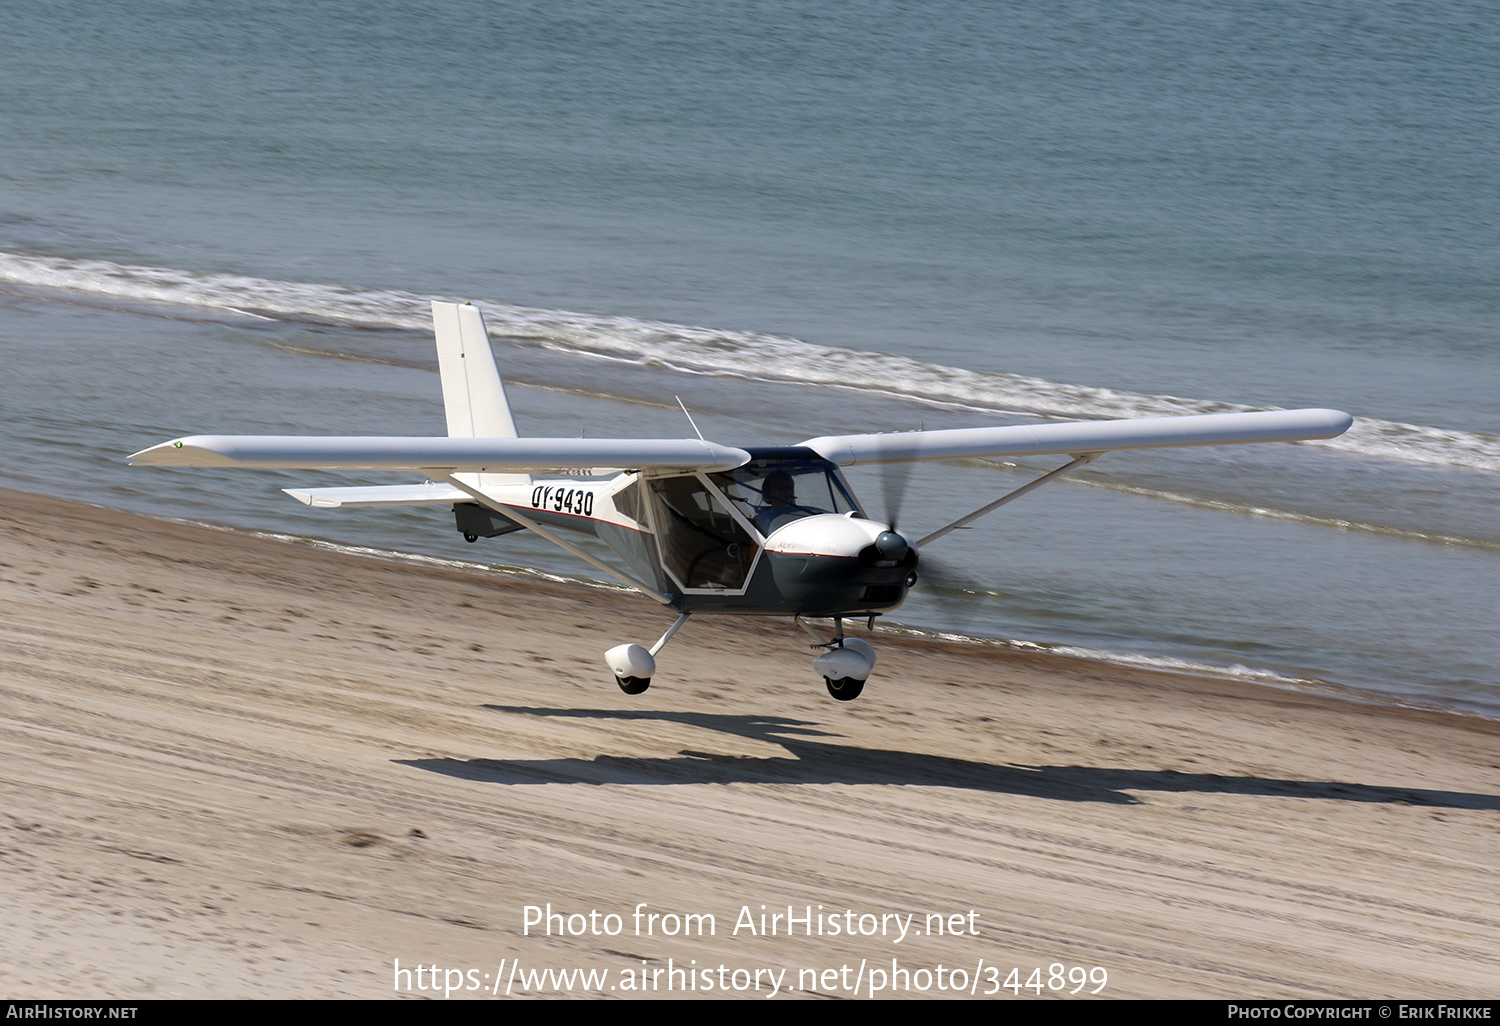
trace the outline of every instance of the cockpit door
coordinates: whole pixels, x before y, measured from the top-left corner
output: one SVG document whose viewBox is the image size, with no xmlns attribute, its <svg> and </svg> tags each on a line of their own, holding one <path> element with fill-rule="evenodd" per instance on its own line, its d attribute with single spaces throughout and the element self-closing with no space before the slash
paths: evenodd
<svg viewBox="0 0 1500 1026">
<path fill-rule="evenodd" d="M 718 489 L 700 474 L 652 478 L 648 482 L 657 541 L 663 566 L 676 584 L 686 592 L 744 592 L 760 550 L 759 539 L 739 513 L 733 511 Z"/>
</svg>

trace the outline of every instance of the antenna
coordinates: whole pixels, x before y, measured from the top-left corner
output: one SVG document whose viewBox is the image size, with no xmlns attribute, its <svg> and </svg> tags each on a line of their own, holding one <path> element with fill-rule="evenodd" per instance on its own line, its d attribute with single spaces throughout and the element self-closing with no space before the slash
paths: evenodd
<svg viewBox="0 0 1500 1026">
<path fill-rule="evenodd" d="M 680 396 L 674 396 L 677 400 L 682 410 L 689 421 L 690 424 L 700 440 L 705 441 L 704 437 L 688 411 Z"/>
</svg>

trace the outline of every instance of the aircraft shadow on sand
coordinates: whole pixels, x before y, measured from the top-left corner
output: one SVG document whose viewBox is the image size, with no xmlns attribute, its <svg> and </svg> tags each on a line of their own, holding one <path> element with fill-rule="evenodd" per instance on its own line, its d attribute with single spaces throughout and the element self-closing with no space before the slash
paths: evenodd
<svg viewBox="0 0 1500 1026">
<path fill-rule="evenodd" d="M 646 710 L 562 709 L 490 705 L 486 708 L 514 715 L 672 722 L 777 745 L 789 753 L 782 757 L 741 756 L 683 749 L 675 757 L 647 758 L 601 755 L 591 759 L 518 760 L 450 759 L 395 760 L 400 764 L 464 779 L 506 785 L 565 783 L 653 785 L 732 783 L 890 785 L 942 787 L 1061 800 L 1132 804 L 1141 802 L 1128 791 L 1191 792 L 1290 797 L 1492 811 L 1500 810 L 1500 796 L 1469 792 L 1380 786 L 1349 782 L 1285 779 L 1107 767 L 1006 765 L 924 753 L 861 747 L 817 740 L 840 737 L 813 722 L 774 717 Z"/>
</svg>

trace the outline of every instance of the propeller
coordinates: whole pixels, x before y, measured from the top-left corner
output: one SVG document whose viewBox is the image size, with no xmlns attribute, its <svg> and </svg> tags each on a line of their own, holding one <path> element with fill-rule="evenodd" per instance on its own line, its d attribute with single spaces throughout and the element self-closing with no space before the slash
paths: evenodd
<svg viewBox="0 0 1500 1026">
<path fill-rule="evenodd" d="M 904 461 L 882 464 L 881 485 L 888 531 L 896 531 L 910 482 L 913 463 Z"/>
<path fill-rule="evenodd" d="M 874 547 L 881 559 L 899 562 L 915 549 L 911 542 L 899 532 L 899 521 L 910 481 L 912 466 L 909 461 L 881 463 L 880 481 L 885 516 L 886 528 L 875 540 Z"/>
<path fill-rule="evenodd" d="M 906 498 L 909 492 L 914 463 L 905 460 L 881 463 L 880 483 L 886 529 L 873 543 L 883 559 L 898 560 L 905 558 L 907 552 L 915 549 L 915 545 L 900 532 L 899 527 Z M 967 603 L 971 597 L 986 593 L 987 589 L 940 558 L 918 550 L 918 576 L 923 587 L 921 593 L 941 607 L 957 608 L 958 603 Z"/>
</svg>

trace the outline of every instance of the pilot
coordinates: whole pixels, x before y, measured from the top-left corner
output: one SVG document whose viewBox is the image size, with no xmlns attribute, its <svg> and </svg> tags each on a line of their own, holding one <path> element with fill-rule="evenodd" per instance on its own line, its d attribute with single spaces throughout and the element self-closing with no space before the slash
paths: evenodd
<svg viewBox="0 0 1500 1026">
<path fill-rule="evenodd" d="M 766 505 L 758 507 L 754 519 L 755 526 L 764 535 L 769 535 L 777 528 L 792 520 L 822 512 L 796 504 L 795 486 L 791 474 L 784 470 L 772 470 L 764 479 L 761 486 L 762 497 L 766 500 Z"/>
</svg>

